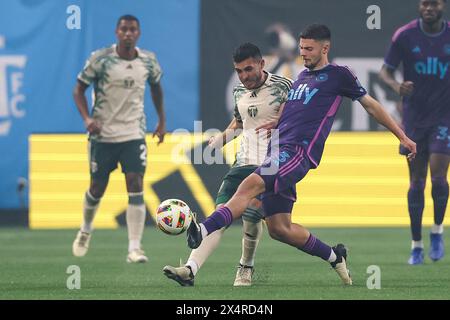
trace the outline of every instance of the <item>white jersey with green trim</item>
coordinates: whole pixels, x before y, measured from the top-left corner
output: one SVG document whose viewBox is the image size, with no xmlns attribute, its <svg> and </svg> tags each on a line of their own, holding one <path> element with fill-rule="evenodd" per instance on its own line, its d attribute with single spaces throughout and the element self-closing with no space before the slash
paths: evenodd
<svg viewBox="0 0 450 320">
<path fill-rule="evenodd" d="M 277 119 L 279 110 L 281 106 L 287 99 L 288 93 L 292 85 L 292 80 L 287 78 L 266 72 L 268 77 L 265 82 L 257 89 L 248 89 L 242 84 L 235 87 L 233 91 L 235 108 L 234 115 L 237 121 L 243 123 L 243 131 L 239 149 L 236 156 L 236 166 L 253 165 L 260 166 L 266 157 L 269 140 L 266 135 L 266 132 L 261 132 L 258 136 L 254 129 L 266 123 Z"/>
<path fill-rule="evenodd" d="M 162 71 L 154 53 L 136 48 L 138 54 L 134 60 L 127 60 L 120 58 L 116 50 L 116 45 L 112 46 L 93 52 L 78 76 L 78 80 L 88 85 L 93 84 L 95 97 L 93 102 L 92 117 L 100 122 L 102 126 L 100 135 L 92 135 L 90 138 L 100 142 L 121 142 L 145 138 L 146 128 L 146 120 L 144 110 L 144 96 L 146 83 L 157 84 L 162 76 Z"/>
</svg>

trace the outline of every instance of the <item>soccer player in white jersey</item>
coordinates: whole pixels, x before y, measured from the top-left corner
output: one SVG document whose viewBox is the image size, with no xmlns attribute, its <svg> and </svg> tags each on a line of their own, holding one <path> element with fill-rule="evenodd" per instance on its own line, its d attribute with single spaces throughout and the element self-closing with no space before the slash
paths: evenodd
<svg viewBox="0 0 450 320">
<path fill-rule="evenodd" d="M 132 263 L 148 262 L 141 245 L 146 211 L 143 196 L 143 177 L 146 169 L 147 149 L 145 140 L 146 124 L 144 109 L 144 96 L 146 83 L 149 83 L 153 102 L 159 118 L 154 134 L 158 137 L 158 144 L 164 141 L 165 129 L 165 114 L 163 104 L 163 92 L 160 83 L 162 72 L 154 53 L 137 48 L 136 43 L 140 35 L 140 25 L 137 17 L 125 15 L 119 18 L 116 28 L 117 43 L 110 47 L 93 52 L 82 71 L 78 74 L 78 80 L 74 90 L 74 99 L 89 134 L 89 160 L 91 177 L 89 190 L 85 194 L 83 208 L 83 222 L 72 247 L 73 255 L 81 257 L 87 253 L 93 228 L 93 220 L 101 199 L 107 187 L 110 173 L 117 168 L 119 162 L 126 179 L 126 185 L 129 199 L 126 215 L 129 242 L 127 262 Z M 91 113 L 89 113 L 85 91 L 92 83 L 94 87 L 95 99 Z"/>
<path fill-rule="evenodd" d="M 233 57 L 235 70 L 241 82 L 233 91 L 235 108 L 234 117 L 226 130 L 220 135 L 211 139 L 208 146 L 215 148 L 221 147 L 242 132 L 242 138 L 235 162 L 224 178 L 216 198 L 216 207 L 220 208 L 232 197 L 240 183 L 256 169 L 264 160 L 267 152 L 268 140 L 268 129 L 275 127 L 282 107 L 287 98 L 288 93 L 291 87 L 292 80 L 269 73 L 264 70 L 265 63 L 258 47 L 248 42 L 236 49 Z M 243 215 L 243 227 L 242 254 L 235 280 L 234 286 L 251 286 L 255 254 L 257 246 L 262 233 L 262 221 L 263 215 L 260 200 L 254 199 L 250 204 Z M 195 275 L 206 260 L 217 247 L 226 229 L 222 228 L 204 240 L 199 248 L 193 250 L 186 264 L 177 268 L 170 266 L 164 267 L 163 271 L 167 277 L 176 281 L 183 286 L 193 286 Z"/>
</svg>

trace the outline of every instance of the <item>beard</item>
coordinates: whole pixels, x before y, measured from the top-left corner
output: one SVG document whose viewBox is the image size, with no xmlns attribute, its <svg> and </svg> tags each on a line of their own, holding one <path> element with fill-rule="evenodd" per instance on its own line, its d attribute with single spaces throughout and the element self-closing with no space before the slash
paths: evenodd
<svg viewBox="0 0 450 320">
<path fill-rule="evenodd" d="M 305 63 L 305 67 L 310 70 L 316 69 L 314 68 L 317 66 L 318 62 L 317 60 L 315 63 L 311 62 L 307 65 Z"/>
<path fill-rule="evenodd" d="M 423 17 L 423 14 L 421 17 L 424 22 L 429 25 L 431 25 L 437 22 L 442 18 L 443 14 L 443 13 L 444 12 L 440 11 L 436 13 L 436 17 L 432 18 L 430 19 L 432 20 L 428 20 Z"/>
</svg>

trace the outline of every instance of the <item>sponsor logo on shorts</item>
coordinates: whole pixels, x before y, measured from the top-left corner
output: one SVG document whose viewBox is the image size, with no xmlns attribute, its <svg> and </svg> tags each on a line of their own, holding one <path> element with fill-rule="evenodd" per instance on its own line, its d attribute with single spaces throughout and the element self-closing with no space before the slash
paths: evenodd
<svg viewBox="0 0 450 320">
<path fill-rule="evenodd" d="M 94 161 L 92 161 L 91 164 L 91 172 L 94 173 L 98 171 L 98 164 Z"/>
</svg>

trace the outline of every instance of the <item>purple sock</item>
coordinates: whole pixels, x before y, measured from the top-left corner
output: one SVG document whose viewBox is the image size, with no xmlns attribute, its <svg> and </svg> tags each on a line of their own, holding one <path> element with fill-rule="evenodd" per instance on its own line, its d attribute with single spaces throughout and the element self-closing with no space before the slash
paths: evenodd
<svg viewBox="0 0 450 320">
<path fill-rule="evenodd" d="M 411 225 L 412 239 L 415 241 L 420 241 L 422 238 L 421 232 L 422 224 L 422 218 L 424 207 L 424 198 L 425 180 L 419 180 L 417 181 L 411 182 L 410 187 L 408 193 L 408 208 L 410 217 Z"/>
<path fill-rule="evenodd" d="M 331 254 L 332 248 L 319 240 L 313 235 L 311 233 L 307 241 L 303 247 L 299 249 L 311 255 L 320 257 L 321 258 L 327 262 Z"/>
<path fill-rule="evenodd" d="M 225 207 L 222 207 L 217 210 L 204 221 L 202 223 L 210 235 L 213 232 L 231 224 L 233 220 L 232 214 L 230 209 L 224 206 Z"/>
<path fill-rule="evenodd" d="M 446 177 L 437 177 L 432 179 L 432 196 L 434 204 L 434 220 L 435 224 L 439 225 L 443 222 L 445 214 L 449 193 L 449 186 Z"/>
</svg>

